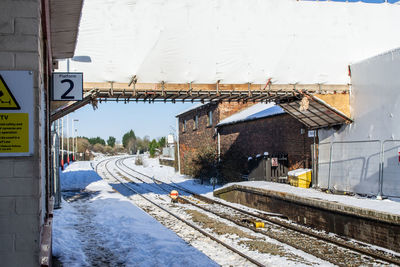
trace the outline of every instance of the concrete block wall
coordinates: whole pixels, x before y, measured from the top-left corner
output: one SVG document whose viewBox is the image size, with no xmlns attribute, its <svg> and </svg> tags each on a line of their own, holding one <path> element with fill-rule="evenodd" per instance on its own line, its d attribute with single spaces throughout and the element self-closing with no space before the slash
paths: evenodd
<svg viewBox="0 0 400 267">
<path fill-rule="evenodd" d="M 34 116 L 34 155 L 30 157 L 0 157 L 0 257 L 2 266 L 39 266 L 39 249 L 41 228 L 45 212 L 43 205 L 44 201 L 43 184 L 45 180 L 42 168 L 43 163 L 41 149 L 43 137 L 40 133 L 39 114 L 44 111 L 40 101 L 43 85 L 43 45 L 41 27 L 41 0 L 2 0 L 0 4 L 0 70 L 28 70 L 33 72 L 34 80 L 34 101 L 35 105 Z"/>
</svg>

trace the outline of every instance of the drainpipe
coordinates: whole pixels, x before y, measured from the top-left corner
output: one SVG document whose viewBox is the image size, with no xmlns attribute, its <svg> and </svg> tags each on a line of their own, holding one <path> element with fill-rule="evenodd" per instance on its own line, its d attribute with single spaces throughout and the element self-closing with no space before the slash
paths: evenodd
<svg viewBox="0 0 400 267">
<path fill-rule="evenodd" d="M 63 123 L 64 119 L 62 116 L 61 121 L 61 151 L 60 149 L 61 153 L 61 169 L 64 170 L 64 121 Z"/>
<path fill-rule="evenodd" d="M 218 147 L 218 161 L 219 163 L 221 159 L 220 158 L 221 154 L 220 141 L 220 134 L 217 128 L 217 141 L 218 145 L 217 143 Z"/>
<path fill-rule="evenodd" d="M 177 117 L 176 125 L 177 133 L 177 148 L 178 160 L 177 158 L 178 162 L 178 173 L 181 174 L 181 170 L 180 155 L 179 137 L 179 117 Z"/>
<path fill-rule="evenodd" d="M 328 188 L 327 188 L 329 191 L 330 187 L 331 173 L 332 165 L 332 161 L 333 147 L 334 141 L 331 140 L 330 149 L 330 154 L 329 165 L 328 180 Z"/>
</svg>

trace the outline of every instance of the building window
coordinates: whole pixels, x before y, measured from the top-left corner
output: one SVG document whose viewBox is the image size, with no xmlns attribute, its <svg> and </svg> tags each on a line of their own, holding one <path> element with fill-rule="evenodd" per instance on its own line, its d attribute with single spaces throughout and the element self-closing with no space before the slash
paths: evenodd
<svg viewBox="0 0 400 267">
<path fill-rule="evenodd" d="M 185 132 L 187 127 L 187 123 L 186 120 L 183 120 L 183 132 Z"/>
<path fill-rule="evenodd" d="M 198 115 L 195 115 L 193 119 L 194 121 L 194 125 L 193 129 L 195 130 L 198 129 Z"/>
<path fill-rule="evenodd" d="M 208 113 L 208 126 L 212 126 L 213 119 L 212 121 L 212 119 L 213 111 L 210 110 Z"/>
</svg>

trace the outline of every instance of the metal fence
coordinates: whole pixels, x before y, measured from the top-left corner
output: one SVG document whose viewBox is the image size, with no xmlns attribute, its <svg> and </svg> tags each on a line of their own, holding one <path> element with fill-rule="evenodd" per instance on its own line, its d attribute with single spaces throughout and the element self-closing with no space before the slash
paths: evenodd
<svg viewBox="0 0 400 267">
<path fill-rule="evenodd" d="M 249 167 L 249 171 L 248 180 L 255 181 L 264 181 L 283 182 L 287 182 L 288 162 L 288 154 L 279 153 L 281 154 L 264 155 L 250 159 L 248 163 Z"/>
<path fill-rule="evenodd" d="M 382 195 L 396 197 L 400 197 L 400 140 L 386 140 L 382 143 L 381 160 L 381 186 L 380 190 Z"/>
<path fill-rule="evenodd" d="M 174 159 L 175 155 L 175 148 L 171 146 L 172 147 L 166 147 L 162 148 L 162 156 L 167 157 Z"/>
<path fill-rule="evenodd" d="M 370 140 L 366 141 L 351 141 L 324 143 L 320 143 L 318 149 L 318 172 L 317 187 L 342 192 L 350 192 L 368 195 L 387 196 L 400 197 L 400 140 L 387 140 L 383 141 L 377 140 Z"/>
</svg>

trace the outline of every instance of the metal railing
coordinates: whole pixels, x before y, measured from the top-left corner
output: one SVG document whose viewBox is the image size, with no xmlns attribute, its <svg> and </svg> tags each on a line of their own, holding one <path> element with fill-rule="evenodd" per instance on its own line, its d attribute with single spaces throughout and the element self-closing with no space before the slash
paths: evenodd
<svg viewBox="0 0 400 267">
<path fill-rule="evenodd" d="M 376 195 L 379 199 L 383 196 L 394 197 L 400 197 L 400 140 L 368 140 L 364 141 L 338 141 L 326 143 L 320 143 L 318 147 L 318 176 L 317 187 L 340 192 L 349 192 L 368 195 Z"/>
</svg>

